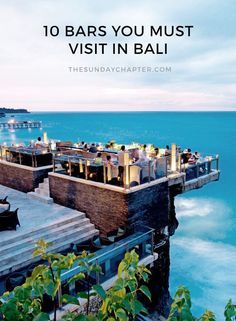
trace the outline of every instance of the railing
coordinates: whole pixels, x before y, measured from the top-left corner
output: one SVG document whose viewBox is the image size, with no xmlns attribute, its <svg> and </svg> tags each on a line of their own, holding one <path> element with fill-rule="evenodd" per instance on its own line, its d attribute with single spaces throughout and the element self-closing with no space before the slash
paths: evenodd
<svg viewBox="0 0 236 321">
<path fill-rule="evenodd" d="M 140 166 L 134 165 L 136 164 L 123 166 L 121 173 L 118 165 L 112 166 L 102 161 L 101 164 L 96 164 L 95 157 L 85 158 L 81 155 L 75 155 L 55 154 L 53 161 L 53 171 L 84 179 L 99 182 L 106 184 L 116 185 L 126 189 L 129 189 L 135 186 L 153 181 L 168 176 L 173 173 L 186 173 L 186 181 L 200 177 L 211 173 L 212 171 L 219 170 L 219 157 L 217 156 L 214 158 L 210 157 L 206 158 L 208 160 L 200 161 L 193 165 L 181 163 L 182 158 L 182 154 L 178 154 L 174 159 L 170 156 L 156 157 Z M 115 170 L 116 174 L 113 173 Z"/>
<path fill-rule="evenodd" d="M 67 149 L 66 146 L 60 153 L 54 152 L 48 152 L 48 148 L 40 149 L 0 146 L 0 157 L 7 161 L 33 167 L 39 167 L 53 164 L 53 171 L 58 173 L 111 185 L 115 185 L 122 188 L 129 189 L 135 186 L 157 180 L 164 177 L 169 177 L 170 174 L 177 173 L 186 173 L 186 181 L 210 174 L 214 170 L 219 171 L 219 157 L 208 157 L 202 161 L 192 165 L 188 163 L 182 164 L 184 154 L 178 154 L 159 157 L 154 157 L 150 160 L 140 164 L 135 163 L 122 167 L 118 166 L 117 155 L 116 153 L 103 152 L 103 161 L 97 164 L 96 157 L 96 153 L 91 153 L 71 148 Z M 105 161 L 108 154 L 115 158 L 112 165 Z"/>
<path fill-rule="evenodd" d="M 80 155 L 67 155 L 60 153 L 54 155 L 53 162 L 53 171 L 71 176 L 80 178 L 118 186 L 129 189 L 134 186 L 150 182 L 163 177 L 167 177 L 168 173 L 168 168 L 167 157 L 155 158 L 139 166 L 135 164 L 123 166 L 120 171 L 120 168 L 117 161 L 112 165 L 104 161 L 100 163 L 96 163 L 95 156 L 89 155 L 91 158 L 86 158 Z"/>
<path fill-rule="evenodd" d="M 138 230 L 131 235 L 102 249 L 95 252 L 93 257 L 88 260 L 88 264 L 96 264 L 101 266 L 102 270 L 102 274 L 96 273 L 91 273 L 89 278 L 94 280 L 90 285 L 95 284 L 99 284 L 104 282 L 115 276 L 117 272 L 118 265 L 123 258 L 126 252 L 130 251 L 134 248 L 139 255 L 139 259 L 141 260 L 149 256 L 154 254 L 154 229 L 147 227 L 143 226 L 138 228 Z M 71 282 L 68 288 L 68 281 L 79 272 L 83 272 L 84 270 L 76 264 L 75 264 L 73 268 L 69 270 L 65 270 L 61 275 L 61 282 L 62 286 L 58 292 L 58 299 L 59 307 L 63 306 L 61 298 L 63 292 L 72 295 L 76 295 L 75 286 L 75 282 Z M 8 298 L 12 297 L 13 293 L 9 292 Z M 163 241 L 161 241 L 159 246 L 163 246 Z M 156 247 L 159 245 L 157 243 Z M 53 308 L 51 305 L 51 309 Z"/>
<path fill-rule="evenodd" d="M 37 149 L 32 148 L 10 147 L 0 146 L 0 159 L 12 163 L 16 163 L 22 165 L 33 167 L 38 167 L 43 166 L 52 165 L 52 157 L 53 159 L 52 153 L 48 152 L 47 148 Z"/>
<path fill-rule="evenodd" d="M 217 155 L 215 158 L 211 158 L 211 156 L 209 159 L 199 163 L 192 165 L 183 166 L 182 170 L 186 173 L 186 181 L 189 181 L 209 174 L 215 171 L 219 172 L 219 158 Z"/>
<path fill-rule="evenodd" d="M 139 255 L 140 260 L 153 254 L 154 242 L 153 244 L 154 234 L 154 229 L 146 227 L 140 227 L 138 231 L 131 235 L 111 245 L 109 245 L 102 249 L 97 251 L 93 257 L 89 259 L 89 263 L 93 264 L 97 264 L 101 266 L 102 270 L 102 274 L 94 273 L 91 277 L 93 278 L 94 282 L 98 284 L 106 281 L 117 274 L 118 263 L 122 260 L 126 252 L 135 249 Z M 71 269 L 62 273 L 61 278 L 62 283 L 65 283 L 75 275 L 80 272 L 83 272 L 82 268 L 76 265 Z M 75 287 L 75 283 L 70 284 L 69 292 L 73 294 Z"/>
</svg>

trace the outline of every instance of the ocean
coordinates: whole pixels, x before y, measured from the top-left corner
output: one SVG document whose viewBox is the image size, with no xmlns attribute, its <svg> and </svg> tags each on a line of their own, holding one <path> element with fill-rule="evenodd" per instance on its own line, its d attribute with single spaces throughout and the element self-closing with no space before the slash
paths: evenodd
<svg viewBox="0 0 236 321">
<path fill-rule="evenodd" d="M 216 314 L 219 321 L 223 319 L 223 313 L 227 300 L 231 297 L 236 304 L 236 188 L 235 190 L 236 173 L 236 112 L 159 112 L 119 113 L 47 113 L 15 114 L 16 120 L 40 120 L 43 124 L 43 129 L 22 130 L 16 130 L 12 132 L 5 130 L 0 131 L 0 143 L 18 143 L 23 142 L 27 143 L 32 139 L 37 139 L 43 132 L 47 132 L 49 138 L 54 139 L 78 141 L 83 140 L 89 142 L 106 142 L 112 139 L 118 142 L 128 143 L 133 142 L 152 143 L 163 148 L 166 144 L 175 143 L 183 148 L 188 147 L 205 155 L 219 154 L 221 174 L 220 180 L 197 190 L 178 196 L 175 201 L 177 217 L 180 223 L 177 231 L 171 239 L 171 256 L 170 289 L 173 295 L 178 285 L 185 285 L 190 289 L 192 296 L 193 312 L 197 317 L 207 309 L 213 310 Z"/>
</svg>

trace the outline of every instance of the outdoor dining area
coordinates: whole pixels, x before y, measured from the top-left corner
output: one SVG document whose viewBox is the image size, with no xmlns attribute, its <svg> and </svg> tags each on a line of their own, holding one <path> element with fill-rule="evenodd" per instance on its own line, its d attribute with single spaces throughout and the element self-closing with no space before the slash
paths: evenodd
<svg viewBox="0 0 236 321">
<path fill-rule="evenodd" d="M 147 183 L 170 175 L 174 173 L 186 173 L 186 181 L 211 173 L 212 167 L 212 163 L 215 162 L 215 168 L 218 169 L 218 157 L 207 156 L 203 157 L 197 152 L 192 152 L 190 148 L 182 149 L 175 144 L 164 148 L 150 144 L 130 143 L 132 144 L 119 144 L 112 140 L 107 143 L 89 143 L 83 142 L 74 143 L 71 141 L 49 141 L 45 132 L 43 141 L 39 136 L 37 141 L 26 147 L 21 145 L 7 146 L 0 146 L 0 158 L 8 162 L 23 165 L 34 168 L 53 165 L 53 172 L 81 179 L 117 186 L 124 188 L 131 188 L 135 186 Z"/>
<path fill-rule="evenodd" d="M 153 147 L 139 144 L 135 145 L 117 145 L 116 147 L 108 148 L 107 147 L 93 144 L 87 151 L 82 147 L 75 147 L 67 142 L 65 144 L 61 143 L 57 145 L 57 153 L 55 153 L 53 161 L 53 168 L 54 172 L 92 181 L 119 186 L 124 187 L 131 187 L 152 181 L 159 178 L 167 176 L 168 164 L 170 158 L 164 155 L 164 149 L 158 157 L 157 155 L 159 151 Z"/>
<path fill-rule="evenodd" d="M 215 168 L 218 166 L 218 157 L 209 156 L 202 158 L 198 152 L 192 153 L 190 149 L 182 150 L 173 143 L 170 149 L 168 145 L 166 148 L 159 148 L 152 145 L 141 144 L 119 145 L 112 143 L 106 146 L 95 144 L 90 144 L 84 148 L 84 142 L 75 146 L 70 142 L 61 142 L 57 144 L 57 151 L 54 155 L 53 162 L 53 171 L 59 173 L 78 178 L 128 188 L 147 183 L 162 178 L 174 173 L 186 173 L 186 180 L 197 178 L 210 173 L 212 169 L 212 163 L 216 162 Z"/>
<path fill-rule="evenodd" d="M 1 150 L 1 158 L 3 158 L 7 161 L 9 162 L 27 166 L 34 167 L 40 167 L 45 166 L 52 165 L 52 160 L 53 156 L 52 154 L 47 147 L 40 148 L 28 147 L 20 147 L 16 146 L 4 147 L 2 145 Z"/>
</svg>

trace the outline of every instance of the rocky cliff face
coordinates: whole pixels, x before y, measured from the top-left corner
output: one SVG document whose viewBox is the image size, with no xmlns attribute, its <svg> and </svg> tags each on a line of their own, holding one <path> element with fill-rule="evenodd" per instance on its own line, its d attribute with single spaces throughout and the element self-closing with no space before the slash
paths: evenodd
<svg viewBox="0 0 236 321">
<path fill-rule="evenodd" d="M 152 303 L 150 307 L 151 311 L 155 311 L 161 315 L 168 317 L 172 300 L 169 291 L 169 285 L 170 263 L 170 238 L 175 232 L 179 224 L 176 215 L 174 202 L 177 192 L 173 189 L 169 191 L 169 211 L 168 215 L 169 219 L 168 226 L 163 230 L 156 231 L 155 243 L 156 245 L 155 249 L 159 256 L 158 259 L 151 268 L 152 275 L 149 283 L 149 287 L 151 291 L 152 295 Z M 159 243 L 162 246 L 158 246 Z"/>
</svg>

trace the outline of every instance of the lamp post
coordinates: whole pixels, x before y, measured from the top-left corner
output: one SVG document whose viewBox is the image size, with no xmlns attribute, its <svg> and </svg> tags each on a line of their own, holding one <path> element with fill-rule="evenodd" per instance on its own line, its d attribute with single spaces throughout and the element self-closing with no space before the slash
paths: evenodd
<svg viewBox="0 0 236 321">
<path fill-rule="evenodd" d="M 176 163 L 176 144 L 172 144 L 171 151 L 171 171 L 174 171 L 172 172 L 176 171 L 177 168 Z"/>
<path fill-rule="evenodd" d="M 43 134 L 43 142 L 46 144 L 48 144 L 48 139 L 47 134 L 45 131 Z"/>
<path fill-rule="evenodd" d="M 123 178 L 124 182 L 123 180 L 124 186 L 125 188 L 129 188 L 130 181 L 129 174 L 129 154 L 128 152 L 124 152 L 124 174 Z"/>
</svg>

